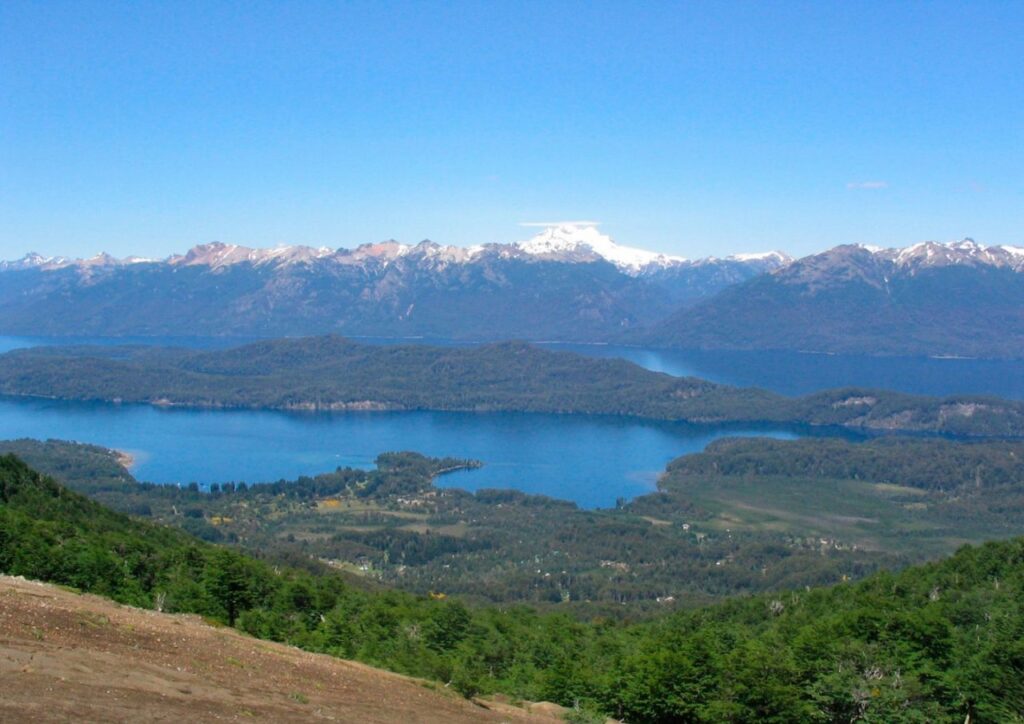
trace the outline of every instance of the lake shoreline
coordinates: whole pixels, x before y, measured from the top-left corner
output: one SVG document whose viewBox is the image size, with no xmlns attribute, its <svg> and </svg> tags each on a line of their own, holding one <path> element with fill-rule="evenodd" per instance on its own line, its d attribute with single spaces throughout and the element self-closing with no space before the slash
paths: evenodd
<svg viewBox="0 0 1024 724">
<path fill-rule="evenodd" d="M 508 408 L 497 405 L 466 407 L 412 407 L 383 401 L 365 400 L 338 402 L 309 401 L 295 402 L 280 405 L 238 404 L 205 400 L 189 402 L 174 401 L 165 397 L 145 400 L 128 400 L 121 398 L 80 398 L 4 391 L 0 393 L 0 399 L 19 400 L 47 400 L 70 403 L 101 404 L 114 406 L 137 405 L 156 409 L 204 411 L 302 413 L 404 413 L 427 412 L 472 414 L 530 414 L 578 417 L 620 418 L 643 422 L 683 424 L 697 429 L 748 428 L 780 429 L 795 428 L 823 431 L 841 430 L 851 434 L 868 436 L 883 435 L 939 436 L 965 440 L 1011 440 L 1024 438 L 1024 434 L 992 434 L 968 432 L 957 433 L 922 425 L 909 424 L 898 415 L 875 420 L 861 418 L 849 421 L 821 422 L 806 419 L 721 417 L 670 417 L 627 412 L 602 412 L 582 410 Z M 977 407 L 992 403 L 1014 406 L 1021 404 L 1014 400 L 970 396 L 974 400 L 971 405 Z M 946 400 L 938 398 L 937 402 L 950 406 L 964 406 L 954 398 Z M 849 390 L 851 395 L 859 391 Z M 833 403 L 833 407 L 843 403 Z"/>
</svg>

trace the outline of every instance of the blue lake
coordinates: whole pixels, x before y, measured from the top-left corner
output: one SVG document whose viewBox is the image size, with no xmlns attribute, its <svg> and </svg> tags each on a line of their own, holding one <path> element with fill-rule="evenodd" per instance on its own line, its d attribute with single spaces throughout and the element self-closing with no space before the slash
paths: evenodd
<svg viewBox="0 0 1024 724">
<path fill-rule="evenodd" d="M 439 483 L 473 490 L 485 487 L 511 488 L 573 500 L 584 507 L 602 507 L 652 490 L 666 463 L 679 455 L 703 449 L 710 441 L 725 436 L 751 434 L 791 437 L 808 432 L 791 429 L 710 428 L 612 417 L 503 413 L 331 413 L 309 414 L 251 411 L 166 410 L 145 406 L 0 399 L 0 438 L 26 437 L 67 439 L 98 444 L 131 452 L 138 461 L 133 471 L 142 480 L 164 483 L 260 481 L 294 478 L 347 465 L 369 467 L 380 451 L 415 450 L 428 454 L 475 458 L 485 462 L 485 468 L 446 476 Z M 648 368 L 678 375 L 692 375 L 736 385 L 765 387 L 789 395 L 848 385 L 887 388 L 925 394 L 977 393 L 1024 399 L 1024 362 L 949 359 L 852 357 L 788 353 L 692 352 L 592 345 L 544 345 L 594 356 L 623 357 Z M 69 343 L 163 343 L 209 348 L 238 344 L 238 339 L 117 339 L 59 340 L 0 337 L 0 352 L 36 344 Z"/>
<path fill-rule="evenodd" d="M 485 468 L 443 476 L 437 483 L 472 490 L 483 488 L 511 488 L 572 500 L 585 507 L 611 507 L 619 497 L 629 498 L 654 490 L 656 478 L 670 460 L 684 453 L 699 451 L 717 437 L 752 434 L 794 438 L 794 430 L 714 429 L 613 417 L 507 413 L 381 412 L 296 414 L 270 411 L 219 411 L 168 409 L 134 405 L 0 399 L 0 439 L 24 437 L 65 439 L 98 444 L 132 453 L 137 462 L 132 472 L 141 480 L 164 483 L 245 481 L 252 482 L 290 479 L 343 466 L 370 467 L 378 452 L 409 449 L 432 455 L 466 457 L 485 461 Z"/>
<path fill-rule="evenodd" d="M 916 394 L 940 396 L 963 394 L 991 395 L 1011 399 L 1024 399 L 1024 360 L 993 360 L 921 357 L 875 357 L 863 355 L 839 355 L 777 351 L 771 352 L 672 350 L 596 345 L 545 345 L 591 356 L 624 358 L 648 369 L 678 376 L 693 376 L 725 384 L 744 387 L 759 387 L 787 395 L 801 395 L 825 389 L 851 386 L 895 390 Z"/>
</svg>

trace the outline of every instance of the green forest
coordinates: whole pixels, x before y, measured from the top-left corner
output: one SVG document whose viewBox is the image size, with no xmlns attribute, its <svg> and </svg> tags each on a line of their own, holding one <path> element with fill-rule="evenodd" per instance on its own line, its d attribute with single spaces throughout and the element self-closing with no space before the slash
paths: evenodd
<svg viewBox="0 0 1024 724">
<path fill-rule="evenodd" d="M 964 544 L 1020 534 L 1024 524 L 1024 442 L 966 442 L 920 438 L 883 438 L 869 441 L 736 439 L 715 442 L 705 452 L 681 457 L 669 465 L 655 492 L 604 510 L 584 510 L 566 501 L 505 490 L 466 491 L 434 485 L 437 474 L 482 464 L 478 461 L 428 458 L 412 452 L 381 454 L 374 470 L 343 468 L 322 474 L 264 483 L 168 486 L 136 482 L 109 449 L 62 442 L 0 441 L 0 452 L 14 452 L 36 468 L 115 510 L 178 527 L 208 542 L 236 545 L 270 560 L 309 569 L 333 569 L 415 593 L 442 593 L 480 604 L 526 603 L 583 618 L 593 615 L 622 619 L 699 606 L 731 596 L 857 580 L 881 568 L 895 568 L 949 554 Z"/>
<path fill-rule="evenodd" d="M 860 582 L 735 598 L 720 604 L 632 623 L 599 617 L 584 620 L 520 606 L 481 606 L 381 589 L 336 571 L 313 572 L 267 563 L 232 549 L 201 541 L 183 531 L 127 517 L 86 499 L 8 455 L 0 457 L 0 571 L 74 587 L 137 606 L 198 613 L 251 634 L 444 682 L 465 695 L 496 691 L 531 700 L 551 700 L 576 708 L 580 718 L 607 714 L 638 722 L 701 721 L 894 721 L 1007 722 L 1024 718 L 1024 539 L 961 548 L 952 558 L 895 573 L 879 572 Z"/>
<path fill-rule="evenodd" d="M 739 388 L 649 371 L 624 360 L 590 358 L 567 352 L 546 351 L 518 341 L 472 347 L 382 346 L 360 344 L 335 336 L 263 341 L 231 349 L 211 351 L 150 347 L 60 347 L 21 349 L 0 355 L 0 394 L 203 407 L 267 408 L 297 410 L 409 410 L 515 411 L 619 415 L 707 424 L 756 423 L 847 427 L 860 430 L 929 432 L 965 436 L 1024 437 L 1024 403 L 974 396 L 931 398 L 878 390 L 836 389 L 793 399 L 755 388 Z"/>
</svg>

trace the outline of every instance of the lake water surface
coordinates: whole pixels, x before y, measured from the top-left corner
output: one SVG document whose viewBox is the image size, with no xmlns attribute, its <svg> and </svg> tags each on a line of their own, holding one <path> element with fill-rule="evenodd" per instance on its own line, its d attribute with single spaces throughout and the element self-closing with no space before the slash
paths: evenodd
<svg viewBox="0 0 1024 724">
<path fill-rule="evenodd" d="M 475 458 L 485 462 L 485 468 L 445 476 L 439 483 L 473 490 L 485 487 L 511 488 L 572 500 L 585 507 L 600 507 L 650 491 L 667 462 L 680 455 L 701 450 L 713 439 L 731 435 L 754 434 L 793 437 L 807 430 L 711 428 L 614 417 L 503 413 L 385 412 L 354 413 L 288 413 L 269 411 L 166 410 L 145 406 L 7 399 L 0 399 L 0 438 L 32 437 L 77 440 L 125 450 L 136 456 L 135 475 L 142 480 L 164 483 L 258 482 L 314 474 L 346 465 L 370 467 L 378 452 L 409 449 L 433 455 Z M 855 385 L 940 395 L 976 392 L 1024 400 L 1024 362 L 915 358 L 877 358 L 787 353 L 695 352 L 589 345 L 554 344 L 545 346 L 595 356 L 625 358 L 650 369 L 677 375 L 692 375 L 734 385 L 763 387 L 787 394 L 799 394 L 825 388 Z M 99 339 L 79 340 L 0 337 L 0 352 L 37 344 L 69 343 L 158 343 L 210 348 L 237 345 L 238 339 Z"/>
<path fill-rule="evenodd" d="M 127 451 L 137 459 L 133 472 L 140 480 L 163 483 L 259 482 L 294 478 L 345 466 L 370 467 L 378 452 L 408 449 L 432 455 L 484 460 L 484 468 L 443 476 L 437 483 L 472 490 L 483 488 L 510 488 L 572 500 L 585 507 L 611 507 L 619 497 L 630 498 L 654 490 L 656 478 L 670 460 L 682 454 L 702 450 L 710 441 L 724 436 L 753 434 L 792 438 L 797 432 L 783 429 L 705 428 L 616 417 L 507 413 L 401 412 L 293 413 L 270 411 L 239 411 L 166 409 L 140 405 L 0 399 L 0 439 L 24 437 L 75 440 Z"/>
</svg>

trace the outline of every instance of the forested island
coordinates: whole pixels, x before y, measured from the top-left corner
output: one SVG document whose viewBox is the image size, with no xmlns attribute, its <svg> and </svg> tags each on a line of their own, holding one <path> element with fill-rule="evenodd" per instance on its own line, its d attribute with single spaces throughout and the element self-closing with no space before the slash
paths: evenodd
<svg viewBox="0 0 1024 724">
<path fill-rule="evenodd" d="M 618 415 L 716 425 L 761 423 L 843 427 L 874 431 L 922 432 L 966 436 L 1024 437 L 1024 403 L 977 396 L 932 398 L 878 390 L 838 389 L 792 398 L 755 388 L 738 388 L 697 379 L 653 372 L 623 360 L 590 358 L 570 353 L 543 350 L 521 342 L 509 342 L 474 347 L 382 346 L 360 344 L 335 336 L 270 340 L 216 352 L 156 347 L 44 347 L 16 350 L 0 356 L 0 394 L 175 406 L 309 410 L 405 410 L 510 411 Z"/>
<path fill-rule="evenodd" d="M 133 605 L 174 612 L 195 612 L 257 636 L 436 680 L 467 696 L 495 692 L 570 705 L 576 721 L 602 721 L 607 714 L 635 722 L 706 721 L 1013 721 L 1024 713 L 1024 542 L 1020 539 L 960 549 L 951 559 L 894 573 L 881 572 L 859 583 L 770 593 L 635 623 L 595 619 L 584 621 L 522 607 L 467 606 L 451 599 L 379 590 L 341 572 L 271 564 L 235 550 L 200 541 L 181 530 L 131 518 L 89 501 L 9 455 L 0 457 L 0 572 L 59 583 Z"/>
</svg>

